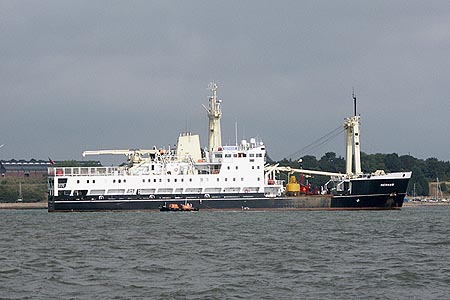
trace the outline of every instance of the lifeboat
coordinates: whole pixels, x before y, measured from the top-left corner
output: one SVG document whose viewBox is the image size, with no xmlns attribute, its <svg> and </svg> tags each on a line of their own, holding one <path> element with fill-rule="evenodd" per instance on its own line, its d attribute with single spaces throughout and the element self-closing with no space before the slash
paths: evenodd
<svg viewBox="0 0 450 300">
<path fill-rule="evenodd" d="M 184 204 L 172 203 L 168 205 L 165 202 L 164 206 L 162 206 L 160 207 L 160 211 L 197 211 L 200 209 L 193 207 L 194 206 L 190 203 L 186 202 Z"/>
</svg>

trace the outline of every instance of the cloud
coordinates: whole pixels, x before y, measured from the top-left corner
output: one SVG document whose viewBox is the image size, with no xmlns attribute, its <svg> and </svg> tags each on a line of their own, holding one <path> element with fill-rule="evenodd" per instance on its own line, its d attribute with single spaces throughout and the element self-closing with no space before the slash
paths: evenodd
<svg viewBox="0 0 450 300">
<path fill-rule="evenodd" d="M 218 2 L 126 2 L 55 1 L 27 2 L 5 1 L 0 4 L 0 37 L 4 42 L 0 51 L 0 101 L 2 110 L 0 143 L 7 144 L 0 151 L 0 158 L 46 158 L 50 152 L 55 159 L 68 159 L 79 156 L 85 148 L 130 148 L 174 144 L 180 131 L 189 130 L 201 134 L 203 145 L 207 142 L 207 119 L 201 104 L 207 103 L 209 81 L 216 80 L 219 85 L 219 95 L 223 100 L 223 140 L 234 142 L 234 125 L 237 121 L 243 137 L 258 135 L 263 138 L 272 157 L 279 159 L 298 150 L 339 125 L 352 111 L 351 90 L 356 88 L 363 125 L 362 134 L 381 152 L 411 153 L 420 157 L 434 156 L 449 161 L 448 119 L 449 103 L 448 77 L 450 12 L 446 2 L 407 1 L 363 3 L 358 1 L 330 2 L 267 1 L 249 2 L 236 1 Z M 344 152 L 343 137 L 314 155 L 320 156 L 329 149 Z"/>
</svg>

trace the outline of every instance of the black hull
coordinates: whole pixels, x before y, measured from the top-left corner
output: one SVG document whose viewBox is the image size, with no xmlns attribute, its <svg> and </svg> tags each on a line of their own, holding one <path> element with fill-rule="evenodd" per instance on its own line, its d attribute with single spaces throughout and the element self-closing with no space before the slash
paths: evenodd
<svg viewBox="0 0 450 300">
<path fill-rule="evenodd" d="M 401 209 L 405 194 L 393 197 L 389 195 L 353 196 L 308 196 L 267 198 L 263 197 L 245 198 L 227 198 L 205 199 L 188 199 L 192 205 L 200 210 L 367 210 L 390 209 Z M 48 211 L 116 211 L 139 210 L 159 210 L 162 206 L 172 203 L 182 204 L 185 199 L 147 199 L 143 200 L 133 199 L 101 200 L 97 199 L 91 200 L 58 200 L 50 199 L 48 207 Z"/>
<path fill-rule="evenodd" d="M 402 207 L 409 178 L 405 176 L 402 178 L 358 178 L 348 181 L 349 190 L 340 194 L 330 195 L 313 195 L 293 197 L 281 197 L 269 198 L 260 193 L 237 194 L 232 195 L 228 194 L 181 195 L 149 195 L 111 196 L 107 199 L 102 196 L 90 197 L 83 199 L 72 197 L 49 197 L 48 211 L 99 211 L 144 210 L 158 210 L 162 207 L 175 203 L 180 205 L 187 201 L 200 210 L 365 210 L 398 209 Z"/>
</svg>

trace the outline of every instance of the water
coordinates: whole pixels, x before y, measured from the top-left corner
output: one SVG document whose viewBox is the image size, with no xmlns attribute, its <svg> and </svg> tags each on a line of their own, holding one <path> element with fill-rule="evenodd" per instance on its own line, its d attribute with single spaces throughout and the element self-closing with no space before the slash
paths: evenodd
<svg viewBox="0 0 450 300">
<path fill-rule="evenodd" d="M 419 207 L 393 211 L 372 211 L 350 212 L 343 211 L 237 212 L 162 213 L 158 212 L 74 213 L 48 213 L 43 210 L 13 211 L 8 210 L 0 211 L 1 238 L 0 243 L 0 299 L 447 299 L 450 291 L 450 207 Z"/>
</svg>

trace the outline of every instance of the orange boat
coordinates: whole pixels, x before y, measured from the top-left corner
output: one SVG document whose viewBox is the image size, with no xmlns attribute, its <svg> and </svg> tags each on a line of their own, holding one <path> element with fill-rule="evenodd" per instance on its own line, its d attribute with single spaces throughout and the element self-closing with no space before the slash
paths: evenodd
<svg viewBox="0 0 450 300">
<path fill-rule="evenodd" d="M 160 211 L 197 211 L 200 209 L 193 207 L 194 206 L 190 203 L 186 202 L 184 204 L 172 203 L 171 202 L 168 206 L 167 203 L 163 204 L 165 205 L 160 207 Z"/>
</svg>

